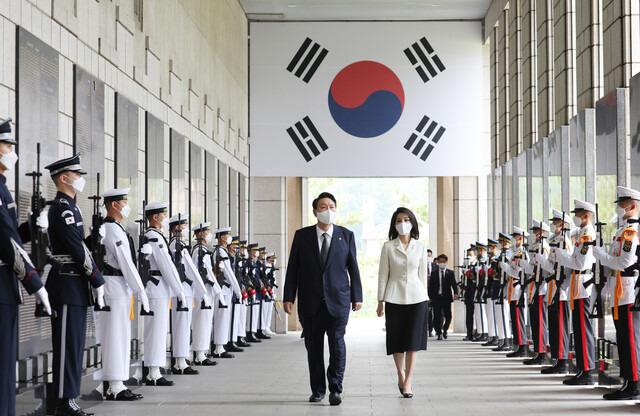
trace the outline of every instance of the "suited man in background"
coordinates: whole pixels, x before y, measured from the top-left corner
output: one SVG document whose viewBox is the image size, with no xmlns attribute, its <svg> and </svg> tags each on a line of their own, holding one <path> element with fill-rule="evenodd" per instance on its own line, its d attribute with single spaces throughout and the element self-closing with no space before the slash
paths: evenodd
<svg viewBox="0 0 640 416">
<path fill-rule="evenodd" d="M 448 258 L 445 254 L 440 254 L 436 260 L 437 268 L 433 268 L 430 278 L 428 288 L 429 297 L 431 301 L 434 317 L 434 326 L 438 340 L 446 339 L 448 329 L 450 325 L 452 317 L 452 310 L 451 305 L 453 301 L 458 299 L 458 290 L 453 270 L 446 268 L 447 264 Z"/>
<path fill-rule="evenodd" d="M 332 406 L 341 404 L 342 383 L 346 359 L 346 349 L 344 337 L 350 309 L 357 312 L 362 306 L 362 289 L 356 255 L 355 241 L 353 232 L 341 226 L 333 225 L 336 212 L 336 199 L 331 193 L 323 192 L 312 202 L 314 215 L 318 220 L 318 224 L 297 230 L 292 243 L 287 270 L 283 296 L 285 313 L 291 314 L 296 296 L 298 300 L 298 312 L 304 328 L 312 395 L 308 402 L 320 402 L 324 397 L 326 389 L 324 358 L 324 335 L 328 336 L 330 356 L 329 364 L 326 374 L 329 384 L 330 395 L 329 401 Z"/>
</svg>

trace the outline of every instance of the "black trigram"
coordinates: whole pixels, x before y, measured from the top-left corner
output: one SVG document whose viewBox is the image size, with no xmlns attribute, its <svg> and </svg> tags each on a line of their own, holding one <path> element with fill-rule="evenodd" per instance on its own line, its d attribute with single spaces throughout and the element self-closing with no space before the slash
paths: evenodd
<svg viewBox="0 0 640 416">
<path fill-rule="evenodd" d="M 443 126 L 439 126 L 435 121 L 431 120 L 425 115 L 417 126 L 416 131 L 412 133 L 410 137 L 405 144 L 404 148 L 420 158 L 421 160 L 425 161 L 429 156 L 440 139 L 446 130 Z"/>
<path fill-rule="evenodd" d="M 439 57 L 435 53 L 432 47 L 425 37 L 422 37 L 419 41 L 414 43 L 403 51 L 421 78 L 425 83 L 436 76 L 440 72 L 444 71 L 445 67 Z"/>
<path fill-rule="evenodd" d="M 287 132 L 301 154 L 308 163 L 313 158 L 319 155 L 321 151 L 325 151 L 329 148 L 326 143 L 308 116 L 306 116 L 300 121 L 295 123 L 294 126 L 287 128 Z"/>
<path fill-rule="evenodd" d="M 289 64 L 286 69 L 297 77 L 302 79 L 306 83 L 308 83 L 328 53 L 327 49 L 323 48 L 317 43 L 307 37 L 302 44 Z"/>
</svg>

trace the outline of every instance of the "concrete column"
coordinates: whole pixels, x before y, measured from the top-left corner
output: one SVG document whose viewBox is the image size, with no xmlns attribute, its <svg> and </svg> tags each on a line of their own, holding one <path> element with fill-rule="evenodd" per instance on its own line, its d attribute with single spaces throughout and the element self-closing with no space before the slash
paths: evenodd
<svg viewBox="0 0 640 416">
<path fill-rule="evenodd" d="M 509 35 L 508 26 L 508 18 L 503 15 L 499 20 L 497 41 L 498 51 L 498 87 L 499 91 L 498 100 L 498 113 L 499 131 L 498 135 L 499 139 L 499 155 L 502 164 L 510 158 L 510 129 L 509 102 L 510 94 L 509 90 L 510 86 L 509 71 L 509 44 L 508 39 Z M 502 12 L 508 16 L 508 9 Z"/>
<path fill-rule="evenodd" d="M 499 61 L 498 36 L 498 28 L 494 27 L 491 33 L 490 46 L 490 99 L 491 135 L 491 154 L 492 166 L 494 169 L 502 164 L 501 159 L 502 156 L 500 146 L 500 126 L 499 113 L 500 109 L 499 100 L 500 93 L 499 82 Z"/>
<path fill-rule="evenodd" d="M 552 0 L 536 0 L 537 46 L 538 105 L 538 139 L 548 136 L 550 132 L 554 130 L 555 126 L 554 93 L 554 79 L 553 30 L 553 15 Z"/>
<path fill-rule="evenodd" d="M 555 117 L 556 125 L 568 125 L 570 118 L 574 116 L 576 112 L 576 50 L 575 9 L 575 4 L 573 0 L 554 0 L 553 17 L 554 34 L 553 38 L 555 89 Z"/>
<path fill-rule="evenodd" d="M 430 177 L 427 179 L 429 185 L 428 189 L 429 195 L 429 216 L 428 221 L 429 224 L 428 247 L 432 249 L 436 257 L 439 253 L 440 255 L 438 241 L 439 240 L 438 225 L 440 221 L 439 219 L 438 188 L 438 177 Z"/>
<path fill-rule="evenodd" d="M 629 87 L 629 79 L 640 70 L 640 33 L 639 11 L 640 7 L 637 0 L 602 0 L 603 14 L 604 92 L 606 93 L 620 87 Z"/>
<path fill-rule="evenodd" d="M 521 11 L 522 19 L 521 37 L 522 51 L 522 73 L 523 111 L 522 124 L 523 144 L 525 148 L 530 148 L 537 140 L 537 130 L 538 126 L 537 109 L 537 37 L 536 14 L 536 4 L 535 0 L 522 0 L 522 7 Z"/>
<path fill-rule="evenodd" d="M 505 11 L 503 21 L 508 31 L 509 83 L 509 127 L 510 131 L 509 138 L 509 152 L 512 157 L 519 154 L 522 150 L 522 138 L 523 134 L 522 125 L 522 110 L 523 106 L 522 97 L 522 61 L 521 38 L 521 24 L 520 1 L 515 1 L 510 3 L 510 8 Z"/>
<path fill-rule="evenodd" d="M 581 0 L 576 10 L 576 61 L 577 113 L 586 108 L 592 108 L 596 100 L 603 96 L 603 71 L 602 48 L 602 12 L 600 6 L 601 0 Z"/>
<path fill-rule="evenodd" d="M 279 295 L 282 300 L 282 289 L 284 285 L 284 280 L 288 249 L 287 234 L 287 205 L 288 201 L 287 194 L 287 180 L 283 177 L 252 177 L 252 201 L 251 205 L 252 223 L 250 242 L 256 242 L 266 247 L 268 251 L 275 251 L 282 268 L 277 274 L 277 282 L 280 291 Z M 274 314 L 275 333 L 286 333 L 286 320 L 284 311 L 279 310 L 278 314 L 282 321 Z"/>
<path fill-rule="evenodd" d="M 437 206 L 438 218 L 436 222 L 437 226 L 437 242 L 438 254 L 445 254 L 449 257 L 450 261 L 454 261 L 455 257 L 454 246 L 454 220 L 455 216 L 453 199 L 453 177 L 437 177 Z"/>
<path fill-rule="evenodd" d="M 303 179 L 298 177 L 290 177 L 286 179 L 286 210 L 287 214 L 286 219 L 286 230 L 287 234 L 286 243 L 286 260 L 288 263 L 289 253 L 295 232 L 304 225 L 303 218 L 306 218 L 306 210 L 304 205 L 306 200 L 303 183 Z M 291 316 L 288 316 L 287 330 L 294 331 L 302 329 L 298 319 L 297 307 L 294 307 L 294 311 Z M 282 276 L 285 276 L 286 268 L 281 271 Z M 286 263 L 283 261 L 283 267 L 286 267 Z M 284 286 L 284 281 L 281 287 L 281 290 Z"/>
</svg>

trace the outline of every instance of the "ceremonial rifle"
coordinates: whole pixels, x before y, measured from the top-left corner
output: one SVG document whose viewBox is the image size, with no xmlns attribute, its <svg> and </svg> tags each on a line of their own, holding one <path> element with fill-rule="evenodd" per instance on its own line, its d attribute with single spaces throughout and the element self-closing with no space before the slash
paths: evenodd
<svg viewBox="0 0 640 416">
<path fill-rule="evenodd" d="M 603 265 L 601 263 L 597 258 L 594 269 L 594 277 L 583 283 L 585 289 L 594 283 L 594 287 L 591 298 L 592 309 L 589 316 L 591 318 L 600 318 L 604 317 L 604 308 L 601 295 L 605 283 L 604 278 L 605 274 Z M 599 219 L 598 204 L 596 204 L 596 224 L 595 222 L 596 230 L 596 241 L 585 242 L 582 244 L 602 247 L 602 228 L 604 224 Z"/>
<path fill-rule="evenodd" d="M 102 198 L 99 196 L 100 192 L 100 173 L 97 173 L 96 178 L 96 195 L 88 197 L 93 203 L 92 225 L 89 239 L 91 250 L 91 255 L 98 269 L 102 271 L 105 265 L 105 260 L 104 258 L 106 253 L 104 245 L 101 242 L 102 238 L 100 234 L 100 228 L 103 223 L 103 219 L 100 208 L 100 202 Z M 100 307 L 97 301 L 94 304 L 94 311 L 110 311 L 110 307 L 106 305 L 104 307 Z"/>
<path fill-rule="evenodd" d="M 140 219 L 135 221 L 139 226 L 139 244 L 137 254 L 138 272 L 145 289 L 149 281 L 157 285 L 159 284 L 159 278 L 150 275 L 150 262 L 146 255 L 142 251 L 144 245 L 148 243 L 148 239 L 146 235 L 146 218 L 144 216 Z M 146 311 L 141 304 L 140 313 L 141 316 L 154 316 L 154 311 Z M 146 205 L 146 201 L 143 200 L 142 206 L 144 214 Z"/>
</svg>

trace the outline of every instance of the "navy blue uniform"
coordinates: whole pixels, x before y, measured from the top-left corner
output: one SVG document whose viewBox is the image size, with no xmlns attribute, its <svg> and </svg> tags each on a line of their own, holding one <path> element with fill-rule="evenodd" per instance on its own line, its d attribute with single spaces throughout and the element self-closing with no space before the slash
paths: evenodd
<svg viewBox="0 0 640 416">
<path fill-rule="evenodd" d="M 46 283 L 46 288 L 49 294 L 52 308 L 58 315 L 52 319 L 53 341 L 53 392 L 59 398 L 74 398 L 79 396 L 82 372 L 82 361 L 85 344 L 87 307 L 91 304 L 90 286 L 96 288 L 104 284 L 104 280 L 84 242 L 84 230 L 82 214 L 76 204 L 75 199 L 59 191 L 49 211 L 49 234 L 52 251 L 56 263 L 52 268 Z"/>
<path fill-rule="evenodd" d="M 3 339 L 0 343 L 0 415 L 15 415 L 15 363 L 17 359 L 18 331 L 18 306 L 22 301 L 22 295 L 18 284 L 19 280 L 27 292 L 31 295 L 43 287 L 40 277 L 31 262 L 22 245 L 22 240 L 18 232 L 16 205 L 6 185 L 6 177 L 0 173 L 0 335 Z"/>
</svg>

